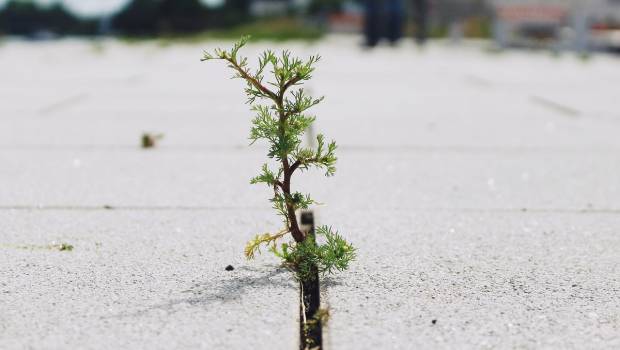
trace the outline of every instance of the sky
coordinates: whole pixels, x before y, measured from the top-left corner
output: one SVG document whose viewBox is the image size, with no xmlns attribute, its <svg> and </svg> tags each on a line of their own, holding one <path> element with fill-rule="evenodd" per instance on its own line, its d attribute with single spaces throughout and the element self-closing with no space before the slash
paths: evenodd
<svg viewBox="0 0 620 350">
<path fill-rule="evenodd" d="M 33 0 L 40 4 L 47 5 L 55 3 L 63 3 L 68 10 L 79 16 L 89 17 L 114 13 L 119 10 L 131 0 Z M 207 5 L 216 6 L 222 3 L 225 0 L 199 0 Z M 0 0 L 0 8 L 4 6 L 9 0 Z"/>
</svg>

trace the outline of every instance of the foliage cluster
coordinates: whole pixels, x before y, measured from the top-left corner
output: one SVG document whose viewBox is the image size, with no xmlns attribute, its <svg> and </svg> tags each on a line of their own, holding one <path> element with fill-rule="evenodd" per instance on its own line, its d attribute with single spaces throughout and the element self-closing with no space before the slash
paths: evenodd
<svg viewBox="0 0 620 350">
<path fill-rule="evenodd" d="M 292 56 L 286 49 L 279 55 L 268 49 L 259 56 L 257 69 L 253 70 L 249 67 L 247 58 L 239 55 L 239 51 L 247 42 L 250 37 L 244 36 L 229 50 L 216 49 L 212 52 L 205 52 L 203 61 L 217 59 L 226 61 L 228 65 L 235 73 L 234 78 L 245 80 L 247 101 L 255 115 L 249 137 L 252 143 L 260 140 L 268 142 L 269 147 L 267 156 L 279 166 L 274 171 L 266 162 L 262 167 L 260 174 L 250 180 L 251 184 L 264 184 L 273 190 L 272 205 L 284 222 L 284 229 L 274 234 L 258 235 L 246 245 L 245 253 L 248 258 L 253 258 L 262 245 L 268 246 L 270 251 L 282 259 L 284 264 L 296 273 L 298 278 L 304 280 L 311 278 L 314 272 L 331 273 L 337 270 L 344 270 L 355 257 L 355 249 L 336 232 L 325 226 L 316 229 L 316 234 L 301 229 L 295 212 L 308 208 L 316 202 L 310 195 L 291 190 L 292 175 L 297 171 L 301 172 L 313 168 L 324 170 L 326 176 L 334 176 L 336 160 L 335 151 L 337 147 L 335 141 L 327 142 L 322 134 L 316 136 L 316 147 L 309 147 L 302 145 L 302 136 L 315 120 L 315 116 L 307 114 L 307 110 L 321 102 L 323 98 L 314 98 L 308 95 L 300 85 L 311 79 L 315 64 L 320 60 L 319 56 L 312 56 L 305 60 Z M 277 244 L 277 241 L 289 233 L 293 236 L 294 242 Z"/>
<path fill-rule="evenodd" d="M 323 274 L 330 274 L 337 271 L 347 270 L 349 262 L 355 258 L 355 248 L 336 232 L 332 232 L 331 227 L 326 226 L 322 226 L 316 229 L 317 236 L 323 236 L 325 240 L 323 244 L 316 244 L 316 236 L 310 235 L 302 242 L 296 243 L 292 246 L 287 243 L 281 243 L 279 250 L 277 245 L 272 245 L 269 250 L 283 260 L 285 266 L 292 270 L 300 280 L 307 280 L 312 278 L 314 271 Z"/>
</svg>

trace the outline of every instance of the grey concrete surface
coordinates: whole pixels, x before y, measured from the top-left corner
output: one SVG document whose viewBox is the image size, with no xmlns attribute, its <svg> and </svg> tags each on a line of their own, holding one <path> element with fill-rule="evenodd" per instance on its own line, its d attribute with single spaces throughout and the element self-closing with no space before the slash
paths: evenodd
<svg viewBox="0 0 620 350">
<path fill-rule="evenodd" d="M 331 349 L 370 349 L 379 348 L 402 349 L 430 348 L 435 349 L 612 349 L 620 347 L 620 258 L 618 254 L 620 218 L 618 214 L 487 212 L 383 210 L 330 211 L 322 212 L 322 222 L 337 223 L 343 234 L 353 234 L 353 242 L 359 247 L 359 260 L 346 275 L 325 281 L 328 304 L 332 311 L 327 346 Z"/>
<path fill-rule="evenodd" d="M 319 201 L 335 208 L 450 208 L 610 210 L 620 210 L 620 161 L 614 152 L 584 152 L 547 151 L 505 152 L 465 150 L 356 149 L 340 150 L 337 176 L 325 180 L 321 172 L 307 172 L 293 181 L 299 190 L 312 193 Z M 254 176 L 264 161 L 265 148 L 165 149 L 143 151 L 138 149 L 92 150 L 0 150 L 0 162 L 9 166 L 0 175 L 0 205 L 5 206 L 136 206 L 238 208 L 269 208 L 269 189 L 264 186 L 249 186 L 249 179 Z"/>
<path fill-rule="evenodd" d="M 249 262 L 242 258 L 242 247 L 249 236 L 276 224 L 268 211 L 245 211 L 242 216 L 236 211 L 70 211 L 17 211 L 3 210 L 0 215 L 3 226 L 0 232 L 0 306 L 0 349 L 221 349 L 228 348 L 291 349 L 297 346 L 299 337 L 296 322 L 298 316 L 297 287 L 288 272 L 278 267 L 277 260 L 266 257 L 257 262 Z M 69 252 L 43 248 L 53 242 L 73 244 L 74 250 Z M 224 270 L 229 264 L 236 268 L 232 271 Z"/>
<path fill-rule="evenodd" d="M 328 98 L 317 109 L 316 130 L 340 142 L 337 176 L 326 180 L 312 171 L 294 179 L 294 186 L 327 204 L 316 208 L 318 223 L 334 225 L 360 249 L 351 271 L 324 280 L 325 299 L 333 316 L 326 329 L 326 349 L 492 348 L 607 349 L 620 347 L 619 219 L 620 123 L 616 92 L 620 77 L 617 57 L 600 55 L 585 61 L 569 55 L 556 57 L 540 52 L 487 53 L 481 45 L 452 47 L 437 42 L 420 51 L 409 44 L 367 52 L 354 45 L 356 38 L 330 37 L 317 43 L 252 43 L 244 53 L 251 57 L 264 48 L 288 48 L 299 55 L 323 54 L 309 91 Z M 275 260 L 263 256 L 254 262 L 243 262 L 241 249 L 249 236 L 280 226 L 268 207 L 268 189 L 247 185 L 263 161 L 265 145 L 246 148 L 250 116 L 238 81 L 231 79 L 223 64 L 198 62 L 202 49 L 227 43 L 181 44 L 163 47 L 155 43 L 131 45 L 109 40 L 97 44 L 74 40 L 41 43 L 7 42 L 0 48 L 0 163 L 0 214 L 4 227 L 0 232 L 0 304 L 0 348 L 291 348 L 297 346 L 297 290 L 289 275 L 275 268 Z M 159 148 L 147 151 L 137 149 L 141 132 L 165 133 Z M 20 249 L 21 245 L 43 246 L 60 240 L 76 245 L 73 252 Z M 231 274 L 222 270 L 229 263 L 239 267 Z"/>
</svg>

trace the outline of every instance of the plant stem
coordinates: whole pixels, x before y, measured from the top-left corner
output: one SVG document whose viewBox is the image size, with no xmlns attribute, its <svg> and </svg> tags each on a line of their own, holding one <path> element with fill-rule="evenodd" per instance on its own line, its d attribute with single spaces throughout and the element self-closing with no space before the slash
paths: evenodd
<svg viewBox="0 0 620 350">
<path fill-rule="evenodd" d="M 287 208 L 289 227 L 291 234 L 296 242 L 303 242 L 306 237 L 305 233 L 300 230 L 296 215 L 294 206 L 291 202 L 291 193 L 290 189 L 291 181 L 291 177 L 295 169 L 290 167 L 288 160 L 288 155 L 284 155 L 282 158 L 282 163 L 284 179 L 281 187 L 284 194 Z M 280 138 L 284 140 L 285 134 L 285 129 L 286 117 L 283 105 L 283 97 L 285 89 L 281 89 L 278 97 L 275 102 L 279 111 L 279 128 Z"/>
<path fill-rule="evenodd" d="M 272 99 L 276 104 L 279 116 L 279 130 L 280 138 L 284 140 L 285 134 L 285 124 L 288 116 L 284 108 L 284 96 L 288 88 L 300 81 L 301 77 L 297 75 L 289 81 L 282 84 L 277 94 L 272 91 L 263 85 L 255 78 L 246 72 L 235 60 L 230 57 L 224 57 L 239 74 L 242 78 L 249 82 L 266 96 Z M 292 174 L 300 165 L 298 160 L 291 166 L 288 160 L 288 153 L 282 157 L 282 163 L 284 179 L 281 183 L 276 183 L 282 190 L 284 194 L 287 210 L 287 215 L 289 226 L 289 230 L 296 242 L 303 242 L 306 238 L 306 234 L 300 229 L 295 212 L 294 203 L 291 202 L 291 194 L 290 187 Z M 274 191 L 278 190 L 274 185 Z"/>
</svg>

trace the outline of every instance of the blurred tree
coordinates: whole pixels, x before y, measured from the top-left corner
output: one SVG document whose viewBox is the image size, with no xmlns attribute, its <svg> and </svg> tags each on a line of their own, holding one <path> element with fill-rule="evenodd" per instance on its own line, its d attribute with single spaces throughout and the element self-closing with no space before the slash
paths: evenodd
<svg viewBox="0 0 620 350">
<path fill-rule="evenodd" d="M 116 30 L 123 34 L 130 35 L 143 36 L 156 34 L 158 31 L 159 13 L 159 8 L 160 2 L 156 0 L 133 0 L 115 16 L 112 21 L 112 27 Z"/>
<path fill-rule="evenodd" d="M 42 29 L 42 17 L 39 8 L 31 1 L 18 1 L 14 0 L 7 3 L 1 15 L 2 20 L 0 22 L 3 26 L 2 31 L 8 34 L 21 35 L 30 35 Z"/>
<path fill-rule="evenodd" d="M 112 27 L 121 34 L 142 36 L 147 35 L 199 32 L 206 29 L 228 27 L 243 23 L 250 19 L 249 12 L 250 0 L 226 0 L 222 6 L 211 9 L 204 6 L 200 0 L 134 0 L 113 18 Z"/>
<path fill-rule="evenodd" d="M 80 19 L 69 12 L 59 3 L 49 6 L 41 6 L 32 0 L 11 0 L 0 10 L 0 33 L 31 36 L 46 31 L 61 35 L 66 34 L 97 34 L 103 24 L 110 23 L 111 29 L 123 35 L 136 36 L 151 36 L 165 33 L 170 34 L 199 32 L 207 29 L 230 27 L 245 23 L 251 20 L 249 11 L 251 0 L 226 0 L 221 7 L 211 9 L 204 6 L 200 0 L 132 0 L 108 22 L 103 22 L 99 19 Z"/>
<path fill-rule="evenodd" d="M 160 27 L 159 30 L 165 32 L 194 32 L 206 29 L 208 26 L 208 10 L 201 4 L 199 0 L 162 0 L 159 6 Z"/>
<path fill-rule="evenodd" d="M 251 0 L 225 0 L 224 5 L 214 11 L 214 15 L 212 17 L 214 27 L 228 27 L 238 25 L 248 21 L 251 19 L 250 12 L 250 8 Z"/>
<path fill-rule="evenodd" d="M 70 34 L 94 34 L 96 29 L 95 20 L 83 20 L 76 17 L 70 13 L 60 4 L 44 7 L 39 6 L 32 1 L 24 0 L 12 0 L 7 3 L 5 7 L 0 13 L 0 32 L 15 35 L 23 35 L 30 36 L 42 31 L 48 31 L 59 35 Z"/>
<path fill-rule="evenodd" d="M 312 15 L 324 15 L 332 13 L 339 13 L 342 11 L 345 0 L 311 0 L 308 6 L 308 13 Z"/>
<path fill-rule="evenodd" d="M 0 37 L 5 34 L 6 34 L 6 19 L 4 9 L 0 9 Z"/>
<path fill-rule="evenodd" d="M 41 23 L 46 29 L 59 34 L 74 33 L 78 30 L 80 21 L 70 14 L 66 10 L 61 4 L 55 4 L 49 8 L 40 12 Z"/>
</svg>

